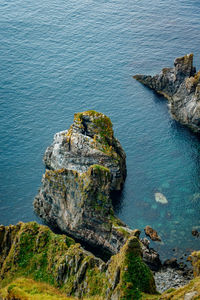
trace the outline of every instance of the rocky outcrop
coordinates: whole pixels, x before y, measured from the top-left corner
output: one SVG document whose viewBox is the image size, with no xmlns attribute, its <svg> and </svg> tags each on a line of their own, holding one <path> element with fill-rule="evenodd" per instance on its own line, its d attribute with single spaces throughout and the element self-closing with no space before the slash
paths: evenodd
<svg viewBox="0 0 200 300">
<path fill-rule="evenodd" d="M 44 162 L 47 169 L 54 170 L 63 169 L 74 170 L 80 173 L 86 172 L 90 166 L 96 164 L 101 165 L 109 169 L 111 173 L 111 182 L 110 189 L 118 191 L 122 189 L 126 175 L 126 156 L 119 141 L 114 136 L 111 120 L 103 114 L 95 111 L 87 111 L 85 112 L 74 114 L 74 121 L 69 130 L 64 131 L 57 133 L 54 137 L 53 144 L 49 147 L 47 149 L 44 156 Z"/>
<path fill-rule="evenodd" d="M 34 208 L 36 213 L 44 220 L 53 227 L 57 227 L 63 232 L 71 235 L 77 239 L 95 247 L 101 246 L 103 250 L 111 254 L 117 253 L 131 232 L 123 223 L 114 216 L 110 194 L 111 190 L 119 190 L 122 188 L 126 174 L 126 169 L 125 154 L 119 142 L 113 135 L 112 124 L 109 118 L 102 114 L 94 111 L 89 111 L 75 114 L 74 122 L 68 131 L 64 131 L 55 135 L 53 144 L 45 151 L 44 161 L 47 168 L 42 180 L 42 185 L 34 201 Z"/>
<path fill-rule="evenodd" d="M 19 277 L 26 277 L 33 280 L 50 284 L 57 287 L 68 296 L 72 295 L 80 298 L 98 295 L 99 299 L 129 299 L 140 299 L 131 295 L 140 295 L 142 291 L 151 294 L 156 292 L 154 279 L 152 273 L 142 260 L 142 254 L 139 240 L 134 236 L 129 238 L 118 254 L 112 257 L 110 261 L 106 263 L 101 260 L 82 248 L 80 244 L 76 244 L 74 240 L 63 235 L 57 235 L 51 232 L 49 228 L 43 225 L 39 225 L 35 222 L 29 223 L 20 223 L 15 226 L 0 226 L 0 247 L 7 250 L 0 253 L 0 297 L 1 295 L 1 287 Z M 16 293 L 15 284 L 6 291 L 12 291 Z M 36 288 L 35 294 L 40 293 Z"/>
<path fill-rule="evenodd" d="M 159 241 L 160 243 L 161 239 L 158 235 L 156 230 L 155 230 L 151 227 L 148 225 L 147 225 L 144 230 L 146 235 L 150 237 L 152 241 Z"/>
<path fill-rule="evenodd" d="M 170 111 L 173 117 L 181 123 L 189 127 L 196 132 L 200 132 L 200 71 L 196 73 L 196 69 L 193 66 L 193 54 L 189 54 L 184 56 L 185 57 L 176 58 L 174 62 L 174 68 L 166 68 L 162 69 L 161 73 L 157 75 L 153 76 L 141 75 L 135 75 L 134 78 L 150 88 L 161 94 L 169 100 L 169 105 Z"/>
</svg>

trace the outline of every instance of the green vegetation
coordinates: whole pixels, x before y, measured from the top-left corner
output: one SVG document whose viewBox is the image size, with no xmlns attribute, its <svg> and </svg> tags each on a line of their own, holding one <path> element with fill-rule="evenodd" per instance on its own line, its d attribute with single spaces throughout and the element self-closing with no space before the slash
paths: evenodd
<svg viewBox="0 0 200 300">
<path fill-rule="evenodd" d="M 71 136 L 73 129 L 74 124 L 80 128 L 82 130 L 87 132 L 93 139 L 93 146 L 103 152 L 107 155 L 112 157 L 117 160 L 118 158 L 118 153 L 114 150 L 112 149 L 116 147 L 116 141 L 113 135 L 113 131 L 111 119 L 101 113 L 97 112 L 93 110 L 89 110 L 81 113 L 76 113 L 74 116 L 74 123 L 70 128 L 67 135 L 67 139 L 69 140 Z"/>
<path fill-rule="evenodd" d="M 120 299 L 125 300 L 136 300 L 142 298 L 142 292 L 150 293 L 151 294 L 156 293 L 155 283 L 152 272 L 150 270 L 142 260 L 141 253 L 141 249 L 139 240 L 135 237 L 130 237 L 119 253 L 111 258 L 111 262 L 109 266 L 109 271 L 111 275 L 111 278 L 115 278 L 116 274 L 116 270 L 120 270 L 120 275 L 119 284 L 117 285 L 117 289 L 120 294 Z"/>
<path fill-rule="evenodd" d="M 13 282 L 9 284 L 4 288 L 0 290 L 0 297 L 1 297 L 5 299 L 32 300 L 76 300 L 79 298 L 73 297 L 67 297 L 65 293 L 63 293 L 58 289 L 55 288 L 50 285 L 43 283 L 34 281 L 34 280 L 22 277 L 17 279 Z M 83 300 L 104 300 L 104 298 L 100 296 L 94 296 L 87 298 L 83 298 Z"/>
<path fill-rule="evenodd" d="M 52 233 L 48 227 L 40 225 L 35 222 L 28 223 L 20 223 L 19 230 L 16 235 L 12 242 L 9 254 L 4 261 L 2 265 L 0 274 L 1 282 L 1 286 L 3 286 L 15 278 L 25 276 L 29 277 L 35 280 L 40 281 L 46 282 L 52 284 L 56 286 L 57 284 L 56 278 L 57 272 L 56 266 L 60 261 L 70 246 L 74 244 L 74 240 L 64 235 L 56 235 Z"/>
<path fill-rule="evenodd" d="M 70 238 L 63 235 L 57 235 L 53 233 L 45 226 L 39 225 L 35 222 L 31 222 L 26 224 L 20 223 L 15 226 L 0 226 L 0 247 L 2 250 L 0 256 L 0 298 L 7 299 L 32 300 L 40 300 L 44 299 L 51 300 L 57 300 L 62 299 L 66 300 L 75 299 L 75 295 L 79 298 L 86 300 L 102 300 L 115 295 L 116 299 L 125 300 L 149 299 L 154 300 L 163 299 L 184 299 L 187 294 L 192 292 L 195 299 L 200 299 L 200 277 L 198 276 L 185 286 L 178 289 L 171 289 L 160 295 L 156 293 L 155 285 L 152 273 L 142 260 L 140 242 L 134 235 L 130 237 L 117 255 L 112 256 L 107 270 L 106 265 L 98 259 L 84 250 Z M 200 256 L 199 252 L 192 253 L 194 267 L 199 266 Z M 103 264 L 101 269 L 99 264 Z"/>
<path fill-rule="evenodd" d="M 153 278 L 151 273 L 145 264 L 142 262 L 140 244 L 136 237 L 131 237 L 119 253 L 112 258 L 107 271 L 106 265 L 101 261 L 82 249 L 79 244 L 75 244 L 73 240 L 63 235 L 57 235 L 51 232 L 49 228 L 34 222 L 25 224 L 21 223 L 15 226 L 6 227 L 0 226 L 0 232 L 1 242 L 0 247 L 5 248 L 10 244 L 10 248 L 7 254 L 3 253 L 4 259 L 1 266 L 0 296 L 4 297 L 9 296 L 11 300 L 12 295 L 18 299 L 68 299 L 63 294 L 72 296 L 85 297 L 90 297 L 90 299 L 105 299 L 108 292 L 111 295 L 115 291 L 120 293 L 120 299 L 140 299 L 141 291 L 150 292 L 154 291 Z M 116 281 L 116 273 L 120 268 L 120 279 Z M 9 232 L 11 240 L 7 240 Z M 16 235 L 11 235 L 13 230 Z M 98 267 L 102 264 L 102 269 Z M 140 271 L 141 276 L 137 276 Z M 59 291 L 55 289 L 59 287 Z"/>
</svg>

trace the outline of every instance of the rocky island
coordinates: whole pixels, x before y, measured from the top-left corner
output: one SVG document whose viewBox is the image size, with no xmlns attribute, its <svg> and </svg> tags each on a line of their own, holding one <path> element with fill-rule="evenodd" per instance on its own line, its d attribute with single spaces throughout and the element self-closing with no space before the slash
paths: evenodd
<svg viewBox="0 0 200 300">
<path fill-rule="evenodd" d="M 111 122 L 109 118 L 103 114 L 92 111 L 75 114 L 74 121 L 69 130 L 60 132 L 55 135 L 53 144 L 45 151 L 44 160 L 46 171 L 42 180 L 42 186 L 34 201 L 34 207 L 37 214 L 50 225 L 54 227 L 58 227 L 61 231 L 71 235 L 80 241 L 85 242 L 96 248 L 100 246 L 106 251 L 112 254 L 117 253 L 129 235 L 131 230 L 118 219 L 114 215 L 110 193 L 113 190 L 121 190 L 123 186 L 126 175 L 126 156 L 119 142 L 114 136 Z"/>
<path fill-rule="evenodd" d="M 173 68 L 163 68 L 161 72 L 155 76 L 145 75 L 137 75 L 133 76 L 135 79 L 167 98 L 169 102 L 169 107 L 172 117 L 173 117 L 182 124 L 187 126 L 195 132 L 200 133 L 200 71 L 196 72 L 196 69 L 193 65 L 193 54 L 189 54 L 175 59 Z"/>
</svg>

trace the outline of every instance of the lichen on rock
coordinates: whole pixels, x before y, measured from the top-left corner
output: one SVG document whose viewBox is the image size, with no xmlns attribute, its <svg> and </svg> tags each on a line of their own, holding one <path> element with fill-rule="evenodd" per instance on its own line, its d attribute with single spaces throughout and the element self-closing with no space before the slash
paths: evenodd
<svg viewBox="0 0 200 300">
<path fill-rule="evenodd" d="M 200 132 L 200 71 L 196 73 L 196 69 L 193 65 L 193 54 L 189 54 L 175 59 L 173 68 L 166 68 L 162 69 L 161 73 L 154 76 L 142 75 L 138 75 L 132 76 L 137 80 L 152 89 L 161 94 L 169 100 L 169 107 L 171 114 L 176 120 L 192 129 L 192 130 L 196 132 Z"/>
</svg>

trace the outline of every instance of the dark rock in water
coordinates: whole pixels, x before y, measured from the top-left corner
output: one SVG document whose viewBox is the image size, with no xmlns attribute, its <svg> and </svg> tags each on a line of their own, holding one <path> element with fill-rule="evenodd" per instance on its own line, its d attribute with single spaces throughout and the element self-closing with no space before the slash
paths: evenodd
<svg viewBox="0 0 200 300">
<path fill-rule="evenodd" d="M 144 230 L 146 235 L 150 237 L 152 241 L 159 241 L 160 243 L 161 239 L 158 235 L 156 231 L 157 230 L 155 230 L 151 227 L 148 225 L 147 225 Z"/>
<path fill-rule="evenodd" d="M 200 236 L 200 232 L 199 234 L 198 230 L 194 229 L 193 231 L 192 229 L 192 235 L 196 237 L 199 237 Z"/>
<path fill-rule="evenodd" d="M 134 78 L 150 88 L 161 94 L 169 100 L 169 108 L 171 113 L 173 117 L 181 123 L 189 127 L 196 132 L 200 132 L 200 106 L 199 102 L 200 98 L 200 71 L 196 73 L 196 69 L 193 66 L 193 54 L 189 54 L 182 57 L 176 58 L 174 62 L 174 68 L 166 68 L 162 69 L 161 73 L 157 75 L 153 76 L 141 75 L 135 75 Z"/>
<path fill-rule="evenodd" d="M 172 259 L 168 259 L 164 261 L 163 265 L 164 267 L 179 268 L 179 265 L 176 258 L 170 258 Z"/>
</svg>

